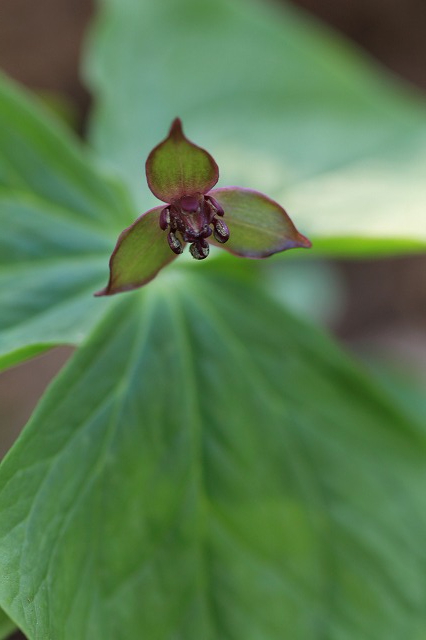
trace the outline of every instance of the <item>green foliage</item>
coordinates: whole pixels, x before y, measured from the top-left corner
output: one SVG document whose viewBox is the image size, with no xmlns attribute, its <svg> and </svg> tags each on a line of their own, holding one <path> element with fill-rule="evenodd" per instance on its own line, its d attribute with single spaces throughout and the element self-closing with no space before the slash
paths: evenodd
<svg viewBox="0 0 426 640">
<path fill-rule="evenodd" d="M 4 612 L 0 608 L 0 640 L 5 640 L 16 628 L 12 621 L 8 618 Z"/>
<path fill-rule="evenodd" d="M 147 190 L 141 188 L 142 162 L 174 116 L 181 116 L 195 141 L 211 152 L 221 169 L 222 185 L 234 184 L 263 191 L 283 205 L 295 221 L 299 230 L 310 238 L 317 249 L 342 255 L 425 248 L 424 205 L 426 198 L 426 122 L 424 102 L 392 85 L 338 37 L 301 18 L 294 9 L 248 0 L 164 0 L 157 2 L 126 0 L 104 0 L 94 33 L 85 72 L 98 98 L 92 122 L 92 140 L 98 151 L 120 172 L 143 210 L 152 205 Z"/>
<path fill-rule="evenodd" d="M 182 197 L 199 193 L 206 193 L 218 182 L 218 168 L 214 160 L 207 151 L 190 142 L 183 133 L 182 124 L 179 119 L 174 119 L 168 136 L 150 152 L 146 164 L 146 171 L 149 187 L 156 197 L 165 202 L 169 203 Z"/>
<path fill-rule="evenodd" d="M 135 214 L 129 205 L 124 190 L 109 181 L 101 174 L 65 128 L 47 117 L 35 101 L 31 102 L 5 79 L 0 84 L 0 240 L 0 370 L 55 344 L 80 342 L 106 309 L 106 304 L 92 298 L 92 293 L 104 282 L 108 255 L 121 228 L 130 223 Z"/>
<path fill-rule="evenodd" d="M 263 194 L 253 190 L 236 187 L 228 187 L 221 189 L 215 189 L 211 193 L 225 211 L 225 220 L 229 227 L 231 235 L 224 248 L 231 252 L 244 257 L 258 258 L 267 257 L 277 252 L 295 248 L 310 248 L 311 244 L 309 240 L 298 232 L 293 223 L 284 210 L 280 205 Z"/>
<path fill-rule="evenodd" d="M 144 290 L 109 300 L 94 299 L 92 293 L 106 281 L 108 257 L 121 230 L 138 216 L 125 187 L 107 176 L 66 130 L 5 80 L 0 84 L 0 318 L 2 367 L 60 343 L 83 344 L 52 385 L 0 469 L 0 604 L 31 640 L 119 640 L 133 637 L 157 640 L 268 640 L 324 638 L 332 640 L 418 640 L 426 635 L 425 592 L 425 438 L 423 422 L 377 387 L 321 332 L 293 317 L 267 295 L 256 265 L 218 258 L 201 264 L 173 264 Z M 416 102 L 383 85 L 343 44 L 303 22 L 294 12 L 236 0 L 194 1 L 104 0 L 87 69 L 99 98 L 92 125 L 92 138 L 99 153 L 120 173 L 136 201 L 143 200 L 143 159 L 174 115 L 185 117 L 201 144 L 213 151 L 229 181 L 270 191 L 296 214 L 302 231 L 315 233 L 324 252 L 393 251 L 426 244 L 416 201 L 423 197 L 425 118 Z M 305 225 L 299 222 L 299 210 L 307 212 Z"/>
<path fill-rule="evenodd" d="M 144 214 L 120 234 L 117 244 L 110 259 L 110 276 L 107 286 L 95 294 L 99 296 L 108 295 L 133 289 L 148 283 L 158 272 L 162 268 L 171 262 L 176 256 L 170 249 L 163 232 L 159 226 L 159 218 L 163 205 L 152 209 Z"/>
<path fill-rule="evenodd" d="M 19 442 L 3 464 L 0 499 L 0 554 L 9 580 L 0 590 L 2 603 L 31 638 L 73 639 L 77 638 L 217 638 L 280 639 L 285 628 L 296 639 L 317 638 L 319 628 L 327 631 L 327 638 L 366 638 L 373 627 L 378 638 L 412 637 L 414 628 L 426 629 L 423 604 L 425 583 L 422 551 L 425 529 L 417 519 L 425 507 L 425 443 L 421 429 L 397 412 L 323 335 L 288 315 L 252 284 L 235 277 L 211 275 L 203 268 L 157 278 L 142 294 L 122 297 L 51 387 Z"/>
</svg>

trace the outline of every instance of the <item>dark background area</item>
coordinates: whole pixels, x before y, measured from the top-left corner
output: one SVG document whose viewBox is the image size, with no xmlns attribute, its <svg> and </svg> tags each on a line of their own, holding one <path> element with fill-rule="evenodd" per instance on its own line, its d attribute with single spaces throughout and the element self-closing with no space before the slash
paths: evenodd
<svg viewBox="0 0 426 640">
<path fill-rule="evenodd" d="M 85 121 L 90 105 L 90 96 L 79 80 L 78 69 L 81 45 L 86 26 L 94 10 L 94 4 L 89 0 L 0 0 L 0 65 L 4 71 L 33 90 L 62 97 L 71 107 L 71 115 L 77 131 L 84 136 Z M 417 256 L 392 259 L 358 260 L 342 260 L 336 263 L 345 283 L 347 295 L 346 309 L 335 330 L 338 336 L 355 348 L 370 344 L 383 348 L 395 356 L 410 360 L 419 370 L 426 371 L 426 257 Z M 340 31 L 362 48 L 374 56 L 386 67 L 420 89 L 426 90 L 426 4 L 424 0 L 293 0 L 296 4 Z M 20 427 L 25 423 L 37 399 L 52 376 L 70 354 L 68 349 L 57 349 L 51 353 L 3 374 L 0 387 L 0 419 L 3 424 L 6 420 Z M 10 446 L 13 435 L 5 435 L 2 427 L 0 454 Z M 23 638 L 19 633 L 14 639 Z"/>
</svg>

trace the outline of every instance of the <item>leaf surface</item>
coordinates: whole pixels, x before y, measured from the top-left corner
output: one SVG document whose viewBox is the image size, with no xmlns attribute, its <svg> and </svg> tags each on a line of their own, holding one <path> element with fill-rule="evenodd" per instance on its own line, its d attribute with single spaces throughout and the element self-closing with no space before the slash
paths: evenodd
<svg viewBox="0 0 426 640">
<path fill-rule="evenodd" d="M 159 271 L 177 257 L 175 253 L 171 251 L 164 232 L 159 225 L 159 219 L 163 207 L 161 206 L 147 211 L 130 226 L 120 234 L 115 248 L 110 259 L 110 277 L 106 287 L 95 294 L 98 296 L 109 295 L 134 289 L 146 284 L 156 276 Z"/>
<path fill-rule="evenodd" d="M 262 194 L 253 190 L 231 187 L 213 190 L 211 194 L 221 206 L 225 213 L 225 223 L 229 226 L 230 236 L 224 245 L 214 240 L 210 241 L 239 256 L 253 258 L 264 258 L 282 251 L 295 248 L 311 248 L 310 240 L 300 234 L 283 208 L 274 201 Z"/>
<path fill-rule="evenodd" d="M 220 168 L 220 186 L 236 185 L 264 192 L 285 207 L 298 229 L 312 240 L 317 251 L 341 255 L 425 250 L 426 242 L 424 215 L 426 200 L 426 102 L 389 78 L 367 58 L 336 35 L 307 19 L 289 6 L 243 0 L 190 0 L 157 2 L 126 0 L 104 0 L 86 63 L 86 75 L 98 100 L 92 121 L 92 140 L 98 150 L 123 176 L 144 208 L 152 206 L 148 193 L 140 189 L 140 158 L 145 158 L 177 112 L 195 140 L 212 153 Z"/>
<path fill-rule="evenodd" d="M 146 173 L 149 186 L 155 196 L 166 203 L 170 203 L 183 197 L 207 192 L 218 182 L 218 167 L 210 154 L 187 139 L 183 132 L 181 120 L 177 117 L 173 122 L 167 137 L 150 152 L 146 164 Z"/>
<path fill-rule="evenodd" d="M 34 96 L 27 93 L 9 80 L 4 75 L 0 75 L 0 186 L 9 188 L 14 192 L 30 192 L 45 202 L 56 206 L 74 218 L 79 218 L 86 225 L 96 229 L 119 230 L 124 222 L 131 220 L 133 213 L 130 209 L 123 187 L 118 183 L 114 182 L 95 165 L 93 158 L 58 118 L 54 118 L 52 112 L 44 109 Z"/>
<path fill-rule="evenodd" d="M 118 640 L 133 637 L 175 639 L 281 640 L 285 635 L 295 640 L 340 640 L 421 638 L 426 632 L 425 604 L 425 441 L 422 427 L 393 407 L 386 395 L 375 388 L 326 337 L 284 312 L 266 296 L 236 277 L 211 275 L 208 266 L 201 277 L 175 269 L 171 278 L 164 273 L 142 292 L 123 295 L 54 382 L 13 450 L 6 456 L 0 471 L 0 560 L 4 579 L 0 583 L 0 602 L 31 638 Z"/>
<path fill-rule="evenodd" d="M 6 615 L 3 610 L 0 609 L 0 640 L 5 640 L 16 630 L 16 626 Z"/>
<path fill-rule="evenodd" d="M 108 269 L 108 260 L 118 234 L 135 216 L 123 189 L 98 170 L 66 129 L 45 114 L 42 109 L 3 77 L 0 82 L 0 245 L 0 370 L 58 343 L 79 343 L 108 307 L 106 302 L 93 299 L 93 293 L 106 281 Z"/>
</svg>

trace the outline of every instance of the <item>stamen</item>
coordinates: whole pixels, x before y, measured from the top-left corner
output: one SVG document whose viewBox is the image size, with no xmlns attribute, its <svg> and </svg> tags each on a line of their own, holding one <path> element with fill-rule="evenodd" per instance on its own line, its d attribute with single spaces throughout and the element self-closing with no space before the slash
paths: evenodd
<svg viewBox="0 0 426 640">
<path fill-rule="evenodd" d="M 173 231 L 170 231 L 167 237 L 169 245 L 172 251 L 177 254 L 181 254 L 183 250 L 182 245 L 180 241 L 177 237 Z"/>
<path fill-rule="evenodd" d="M 160 213 L 159 224 L 160 227 L 163 231 L 167 229 L 167 228 L 170 224 L 170 209 L 169 207 L 165 207 Z"/>
<path fill-rule="evenodd" d="M 230 235 L 229 229 L 225 222 L 216 218 L 214 218 L 212 222 L 214 227 L 214 236 L 216 240 L 220 243 L 225 243 L 229 239 Z"/>
<path fill-rule="evenodd" d="M 222 207 L 214 197 L 210 196 L 205 196 L 205 199 L 209 201 L 210 203 L 214 208 L 217 215 L 222 216 L 224 215 L 224 211 Z"/>
<path fill-rule="evenodd" d="M 163 230 L 170 229 L 167 237 L 169 246 L 174 253 L 179 254 L 183 253 L 183 243 L 190 242 L 190 253 L 197 260 L 205 259 L 209 254 L 209 245 L 206 239 L 213 234 L 217 242 L 224 243 L 229 239 L 230 234 L 229 229 L 225 222 L 217 217 L 224 214 L 222 207 L 213 197 L 200 195 L 199 197 L 193 196 L 185 196 L 161 210 L 159 221 L 160 228 Z"/>
<path fill-rule="evenodd" d="M 206 258 L 209 254 L 209 245 L 207 241 L 203 239 L 200 239 L 190 245 L 190 252 L 194 259 L 201 260 Z"/>
</svg>

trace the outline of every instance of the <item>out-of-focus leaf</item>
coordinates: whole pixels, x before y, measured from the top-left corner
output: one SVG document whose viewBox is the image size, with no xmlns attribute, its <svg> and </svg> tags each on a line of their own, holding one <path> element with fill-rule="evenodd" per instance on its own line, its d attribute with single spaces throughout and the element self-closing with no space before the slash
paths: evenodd
<svg viewBox="0 0 426 640">
<path fill-rule="evenodd" d="M 134 211 L 130 210 L 125 191 L 118 183 L 114 183 L 94 166 L 93 158 L 80 145 L 77 140 L 59 119 L 55 119 L 51 111 L 44 110 L 34 97 L 27 95 L 10 82 L 5 76 L 0 76 L 0 186 L 9 188 L 15 192 L 24 191 L 39 197 L 42 201 L 61 208 L 74 219 L 78 218 L 86 225 L 98 231 L 104 229 L 113 233 L 122 228 L 123 223 L 131 222 Z"/>
<path fill-rule="evenodd" d="M 16 626 L 6 615 L 2 609 L 0 609 L 0 640 L 6 640 L 12 633 L 12 632 L 16 630 Z"/>
<path fill-rule="evenodd" d="M 122 174 L 145 209 L 152 204 L 148 192 L 140 189 L 143 159 L 173 117 L 180 115 L 196 140 L 213 154 L 221 171 L 221 185 L 233 184 L 266 192 L 284 206 L 302 233 L 306 234 L 323 253 L 356 254 L 418 250 L 426 247 L 425 205 L 426 201 L 426 104 L 399 86 L 393 86 L 367 59 L 335 35 L 304 18 L 293 8 L 246 0 L 161 0 L 102 0 L 101 15 L 95 27 L 85 71 L 98 101 L 92 121 L 92 139 L 99 152 Z"/>
<path fill-rule="evenodd" d="M 426 416 L 426 378 L 424 365 L 415 367 L 408 351 L 405 355 L 405 359 L 397 354 L 390 355 L 389 350 L 385 353 L 376 347 L 367 344 L 360 350 L 365 364 L 374 378 L 380 381 L 385 390 L 394 399 L 394 403 L 399 403 L 407 414 L 411 415 L 415 418 Z M 417 370 L 421 368 L 422 372 Z"/>
<path fill-rule="evenodd" d="M 18 442 L 3 462 L 0 473 L 0 555 L 3 579 L 0 583 L 0 602 L 31 638 L 117 640 L 130 638 L 232 640 L 314 640 L 321 636 L 331 640 L 399 640 L 423 637 L 426 632 L 425 591 L 426 484 L 424 427 L 395 409 L 389 399 L 375 388 L 325 336 L 288 315 L 260 291 L 229 276 L 210 276 L 211 266 L 190 271 L 175 269 L 172 279 L 163 274 L 139 294 L 124 294 L 53 384 Z"/>
<path fill-rule="evenodd" d="M 25 194 L 19 197 L 11 192 L 0 191 L 0 225 L 2 230 L 0 240 L 0 370 L 57 343 L 78 344 L 105 310 L 105 304 L 95 299 L 92 295 L 104 281 L 107 273 L 108 255 L 114 242 L 102 230 L 83 223 L 69 213 L 56 206 Z"/>
<path fill-rule="evenodd" d="M 41 109 L 3 78 L 0 85 L 0 370 L 58 343 L 79 343 L 107 307 L 105 302 L 93 299 L 93 293 L 106 281 L 108 259 L 118 234 L 136 216 L 121 187 L 113 184 L 93 166 L 66 129 L 48 117 Z"/>
<path fill-rule="evenodd" d="M 326 260 L 293 260 L 289 262 L 278 261 L 278 255 L 274 260 L 264 262 L 262 272 L 262 285 L 270 292 L 271 296 L 286 308 L 321 325 L 328 326 L 336 326 L 345 310 L 347 301 L 347 291 L 345 287 L 343 275 L 340 270 L 332 261 Z"/>
</svg>

